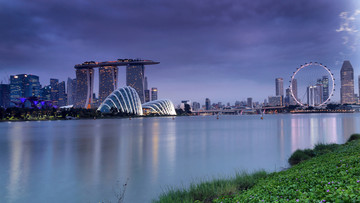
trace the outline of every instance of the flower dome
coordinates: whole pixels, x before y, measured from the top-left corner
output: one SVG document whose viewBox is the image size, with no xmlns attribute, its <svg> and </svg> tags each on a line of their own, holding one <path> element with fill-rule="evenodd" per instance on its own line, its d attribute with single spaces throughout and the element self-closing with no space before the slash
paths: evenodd
<svg viewBox="0 0 360 203">
<path fill-rule="evenodd" d="M 110 113 L 111 109 L 115 109 L 117 112 L 121 112 L 130 114 L 139 115 L 143 115 L 143 113 L 140 99 L 135 89 L 131 87 L 127 86 L 119 88 L 111 93 L 102 103 L 99 107 L 98 110 L 104 113 Z"/>
<path fill-rule="evenodd" d="M 148 110 L 146 111 L 150 114 L 167 115 L 176 115 L 176 112 L 173 103 L 169 100 L 165 99 L 163 100 L 157 100 L 149 102 L 142 104 L 143 109 Z"/>
</svg>

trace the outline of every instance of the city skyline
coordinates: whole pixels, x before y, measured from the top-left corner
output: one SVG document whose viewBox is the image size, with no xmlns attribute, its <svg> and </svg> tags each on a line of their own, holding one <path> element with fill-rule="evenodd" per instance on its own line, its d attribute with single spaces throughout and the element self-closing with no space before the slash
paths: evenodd
<svg viewBox="0 0 360 203">
<path fill-rule="evenodd" d="M 0 2 L 1 16 L 8 21 L 0 22 L 2 26 L 0 53 L 0 80 L 6 83 L 10 75 L 25 74 L 38 75 L 43 86 L 48 85 L 49 78 L 55 77 L 61 81 L 66 81 L 68 77 L 75 78 L 74 65 L 89 60 L 104 61 L 116 58 L 149 58 L 162 63 L 145 72 L 145 76 L 151 78 L 151 87 L 157 87 L 161 93 L 158 98 L 169 98 L 177 105 L 181 100 L 186 99 L 203 103 L 207 97 L 214 101 L 228 102 L 243 101 L 250 97 L 255 101 L 262 101 L 269 96 L 273 96 L 273 78 L 284 78 L 284 90 L 289 86 L 288 79 L 300 64 L 310 61 L 320 61 L 328 66 L 335 75 L 337 86 L 333 101 L 340 101 L 340 71 L 343 60 L 350 60 L 354 69 L 355 83 L 360 74 L 359 43 L 359 2 L 355 0 L 341 1 L 329 0 L 287 2 L 271 0 L 262 3 L 239 1 L 198 1 L 179 1 L 169 2 L 160 0 L 156 2 L 125 1 L 120 4 L 108 1 L 87 3 L 84 1 L 55 3 L 38 1 L 27 2 L 20 1 Z M 118 87 L 125 86 L 125 68 L 119 68 Z M 90 13 L 95 7 L 98 12 Z M 99 76 L 95 74 L 95 84 Z M 103 32 L 103 30 L 112 30 L 112 32 Z M 359 92 L 356 85 L 355 92 Z M 97 95 L 99 90 L 95 88 Z"/>
</svg>

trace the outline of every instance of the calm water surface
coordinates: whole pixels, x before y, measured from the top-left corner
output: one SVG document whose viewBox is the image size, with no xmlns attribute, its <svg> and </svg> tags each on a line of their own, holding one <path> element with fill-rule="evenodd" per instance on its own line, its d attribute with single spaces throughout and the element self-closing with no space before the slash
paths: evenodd
<svg viewBox="0 0 360 203">
<path fill-rule="evenodd" d="M 16 122 L 0 122 L 0 202 L 90 202 L 109 201 L 116 202 L 115 194 L 119 192 L 128 178 L 124 202 L 149 202 L 155 198 L 169 186 L 186 187 L 190 182 L 208 179 L 218 176 L 230 176 L 240 170 L 252 171 L 259 169 L 274 171 L 288 166 L 287 159 L 296 149 L 311 148 L 317 143 L 344 143 L 351 134 L 360 131 L 360 114 L 346 114 L 265 115 L 264 121 L 258 116 L 222 116 L 218 121 L 215 116 L 179 117 L 173 119 L 169 117 L 155 118 L 82 120 L 68 121 Z"/>
</svg>

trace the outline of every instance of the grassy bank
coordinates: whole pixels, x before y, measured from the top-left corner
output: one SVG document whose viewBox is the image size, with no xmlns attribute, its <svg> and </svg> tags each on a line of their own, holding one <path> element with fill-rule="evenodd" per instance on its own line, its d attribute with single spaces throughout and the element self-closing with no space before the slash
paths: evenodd
<svg viewBox="0 0 360 203">
<path fill-rule="evenodd" d="M 326 145 L 322 144 L 318 145 L 312 150 L 309 149 L 296 151 L 289 160 L 292 166 L 289 170 L 267 174 L 264 172 L 259 172 L 252 174 L 237 174 L 235 178 L 230 179 L 216 180 L 197 184 L 193 184 L 187 189 L 171 189 L 159 197 L 155 202 L 261 202 L 274 202 L 278 201 L 283 202 L 342 202 L 360 202 L 360 135 L 352 135 L 347 143 L 340 145 L 334 144 Z"/>
</svg>

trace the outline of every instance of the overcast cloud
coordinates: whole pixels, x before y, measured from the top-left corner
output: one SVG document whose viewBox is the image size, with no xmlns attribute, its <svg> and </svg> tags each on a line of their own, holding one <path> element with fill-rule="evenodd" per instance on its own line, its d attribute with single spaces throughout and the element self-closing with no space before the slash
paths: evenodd
<svg viewBox="0 0 360 203">
<path fill-rule="evenodd" d="M 115 60 L 119 58 L 141 58 L 160 61 L 159 65 L 147 67 L 146 72 L 150 87 L 158 87 L 160 98 L 168 98 L 177 103 L 184 98 L 203 103 L 207 96 L 213 101 L 232 102 L 252 97 L 256 101 L 260 101 L 275 93 L 274 81 L 276 77 L 284 77 L 287 86 L 287 80 L 295 69 L 306 62 L 319 61 L 331 68 L 338 80 L 341 64 L 344 59 L 350 60 L 355 70 L 355 79 L 360 74 L 359 37 L 360 2 L 353 0 L 311 0 L 293 1 L 271 0 L 260 1 L 236 0 L 198 0 L 173 0 L 125 0 L 121 1 L 107 0 L 90 1 L 86 0 L 60 1 L 38 0 L 27 1 L 15 0 L 11 1 L 0 0 L 0 79 L 4 80 L 10 75 L 24 73 L 39 75 L 43 85 L 49 84 L 50 77 L 64 80 L 68 77 L 75 77 L 74 65 L 89 60 L 100 61 Z M 120 86 L 125 84 L 125 70 L 120 70 Z M 338 91 L 335 100 L 339 98 Z"/>
</svg>

